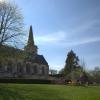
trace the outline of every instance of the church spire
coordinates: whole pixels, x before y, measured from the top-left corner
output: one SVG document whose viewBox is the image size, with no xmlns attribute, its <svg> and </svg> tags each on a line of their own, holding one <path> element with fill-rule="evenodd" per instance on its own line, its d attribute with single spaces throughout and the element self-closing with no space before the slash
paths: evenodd
<svg viewBox="0 0 100 100">
<path fill-rule="evenodd" d="M 26 46 L 24 47 L 26 48 L 24 48 L 27 53 L 36 54 L 37 54 L 37 47 L 34 43 L 34 39 L 33 35 L 32 26 L 30 26 L 29 33 L 28 41 Z"/>
<path fill-rule="evenodd" d="M 29 31 L 29 32 L 28 45 L 30 46 L 34 45 L 34 41 L 33 34 L 32 26 L 31 24 Z"/>
</svg>

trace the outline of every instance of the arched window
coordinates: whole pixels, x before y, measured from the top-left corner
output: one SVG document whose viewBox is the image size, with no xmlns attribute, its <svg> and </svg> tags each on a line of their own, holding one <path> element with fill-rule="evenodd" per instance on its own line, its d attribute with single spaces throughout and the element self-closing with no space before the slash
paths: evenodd
<svg viewBox="0 0 100 100">
<path fill-rule="evenodd" d="M 46 74 L 45 73 L 45 69 L 46 68 L 42 67 L 42 75 Z"/>
<path fill-rule="evenodd" d="M 26 65 L 26 72 L 29 73 L 31 72 L 30 65 L 28 62 Z"/>
<path fill-rule="evenodd" d="M 12 72 L 12 62 L 10 61 L 8 61 L 7 68 L 7 72 Z"/>
<path fill-rule="evenodd" d="M 37 65 L 33 66 L 34 74 L 37 74 L 38 70 L 37 72 L 37 66 L 35 66 Z"/>
<path fill-rule="evenodd" d="M 21 63 L 18 63 L 17 66 L 17 72 L 21 73 L 23 71 Z"/>
</svg>

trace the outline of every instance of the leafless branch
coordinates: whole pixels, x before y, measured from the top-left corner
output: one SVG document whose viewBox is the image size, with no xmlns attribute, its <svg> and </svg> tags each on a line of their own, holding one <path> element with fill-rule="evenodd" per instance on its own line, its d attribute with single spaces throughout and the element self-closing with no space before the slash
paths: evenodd
<svg viewBox="0 0 100 100">
<path fill-rule="evenodd" d="M 9 40 L 13 38 L 16 38 L 17 37 L 23 33 L 23 24 L 24 26 L 23 21 L 23 17 L 20 11 L 20 10 L 17 5 L 10 2 L 4 1 L 5 2 L 0 2 L 0 45 L 1 45 Z"/>
</svg>

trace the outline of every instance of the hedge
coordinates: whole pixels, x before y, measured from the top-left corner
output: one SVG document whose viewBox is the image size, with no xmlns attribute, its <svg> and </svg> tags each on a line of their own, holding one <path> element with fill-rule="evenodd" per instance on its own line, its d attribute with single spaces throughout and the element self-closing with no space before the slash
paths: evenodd
<svg viewBox="0 0 100 100">
<path fill-rule="evenodd" d="M 47 80 L 39 79 L 0 79 L 0 83 L 16 83 L 29 84 L 51 84 L 53 82 L 51 80 Z"/>
</svg>

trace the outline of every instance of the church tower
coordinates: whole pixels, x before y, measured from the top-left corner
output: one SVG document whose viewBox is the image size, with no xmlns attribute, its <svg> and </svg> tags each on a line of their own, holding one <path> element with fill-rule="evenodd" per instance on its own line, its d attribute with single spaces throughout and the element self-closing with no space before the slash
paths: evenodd
<svg viewBox="0 0 100 100">
<path fill-rule="evenodd" d="M 33 32 L 32 27 L 33 26 L 30 26 L 29 33 L 28 41 L 27 44 L 24 49 L 27 53 L 32 54 L 37 54 L 37 47 L 34 42 Z"/>
</svg>

